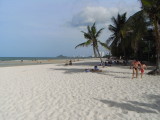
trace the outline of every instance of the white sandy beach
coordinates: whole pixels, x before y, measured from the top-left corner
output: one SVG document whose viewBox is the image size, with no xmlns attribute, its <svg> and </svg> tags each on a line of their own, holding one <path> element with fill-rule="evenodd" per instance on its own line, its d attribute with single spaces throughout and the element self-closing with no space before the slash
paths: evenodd
<svg viewBox="0 0 160 120">
<path fill-rule="evenodd" d="M 84 62 L 80 61 L 75 63 L 71 66 L 65 66 L 61 64 L 54 64 L 38 65 L 24 66 L 6 67 L 0 68 L 0 120 L 160 120 L 160 76 L 150 76 L 146 74 L 144 75 L 143 79 L 131 79 L 132 70 L 127 67 L 121 66 L 114 66 L 102 68 L 103 72 L 97 73 L 88 72 L 84 72 L 84 69 L 88 68 L 92 68 L 96 61 L 91 60 L 94 62 L 85 60 Z M 144 71 L 148 72 L 149 70 Z"/>
</svg>

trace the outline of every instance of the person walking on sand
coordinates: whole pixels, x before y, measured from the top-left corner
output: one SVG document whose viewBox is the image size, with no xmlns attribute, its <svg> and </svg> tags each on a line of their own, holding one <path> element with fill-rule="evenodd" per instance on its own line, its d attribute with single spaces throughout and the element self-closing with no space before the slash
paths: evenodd
<svg viewBox="0 0 160 120">
<path fill-rule="evenodd" d="M 141 75 L 141 79 L 144 73 L 144 69 L 147 69 L 147 66 L 143 63 L 142 62 L 140 67 Z"/>
<path fill-rule="evenodd" d="M 142 65 L 141 64 L 138 60 L 136 60 L 132 62 L 133 69 L 132 78 L 133 79 L 135 74 L 136 74 L 136 78 L 138 78 L 138 67 Z"/>
</svg>

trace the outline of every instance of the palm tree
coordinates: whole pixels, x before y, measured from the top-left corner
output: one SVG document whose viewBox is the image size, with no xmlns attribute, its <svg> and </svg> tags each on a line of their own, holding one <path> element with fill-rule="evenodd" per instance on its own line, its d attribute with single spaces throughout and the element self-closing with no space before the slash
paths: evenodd
<svg viewBox="0 0 160 120">
<path fill-rule="evenodd" d="M 140 1 L 142 5 L 142 9 L 144 12 L 145 13 L 148 15 L 153 24 L 155 36 L 156 52 L 157 52 L 156 55 L 157 53 L 156 59 L 157 57 L 156 64 L 156 68 L 155 72 L 158 74 L 160 74 L 160 36 L 159 29 L 160 29 L 159 27 L 160 23 L 159 25 L 160 17 L 160 0 L 140 0 Z"/>
<path fill-rule="evenodd" d="M 104 28 L 101 28 L 101 29 L 97 31 L 95 24 L 95 23 L 90 27 L 91 26 L 87 26 L 87 28 L 88 32 L 80 31 L 84 34 L 84 38 L 88 40 L 87 41 L 80 44 L 75 47 L 75 48 L 79 47 L 83 47 L 86 46 L 86 47 L 90 45 L 93 47 L 94 55 L 96 57 L 97 57 L 97 53 L 99 58 L 100 58 L 102 64 L 103 62 L 99 51 L 98 44 L 99 44 L 104 47 L 107 48 L 108 48 L 106 44 L 101 42 L 101 41 L 98 40 L 98 36 L 99 37 L 101 33 Z"/>
<path fill-rule="evenodd" d="M 140 11 L 139 11 L 133 15 L 129 17 L 129 18 L 126 23 L 125 26 L 126 32 L 127 30 L 129 34 L 128 34 L 130 41 L 131 45 L 130 43 L 131 48 L 134 50 L 134 56 L 137 57 L 137 53 L 139 46 L 140 41 L 141 43 L 142 38 L 147 30 L 147 22 L 144 15 L 142 10 Z"/>
<path fill-rule="evenodd" d="M 109 39 L 108 38 L 107 43 L 111 43 L 111 45 L 109 46 L 114 47 L 118 47 L 120 45 L 122 49 L 125 59 L 126 57 L 126 52 L 125 48 L 126 44 L 125 46 L 126 42 L 126 38 L 125 40 L 126 33 L 125 29 L 124 29 L 126 21 L 126 13 L 125 13 L 121 15 L 119 14 L 118 13 L 117 18 L 113 17 L 112 18 L 113 25 L 109 25 L 109 30 L 113 33 Z"/>
</svg>

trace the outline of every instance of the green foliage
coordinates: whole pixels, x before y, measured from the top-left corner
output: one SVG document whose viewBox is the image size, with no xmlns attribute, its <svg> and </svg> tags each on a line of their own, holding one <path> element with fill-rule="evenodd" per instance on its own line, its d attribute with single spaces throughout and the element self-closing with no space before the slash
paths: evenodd
<svg viewBox="0 0 160 120">
<path fill-rule="evenodd" d="M 118 13 L 117 17 L 118 18 L 112 17 L 111 21 L 112 20 L 113 25 L 109 25 L 108 29 L 112 32 L 112 34 L 108 40 L 107 41 L 108 45 L 110 42 L 111 52 L 112 54 L 118 56 L 123 56 L 123 54 L 126 59 L 126 52 L 127 42 L 125 42 L 129 39 L 126 39 L 126 32 L 127 32 L 125 28 L 126 20 L 126 13 L 125 13 L 121 15 L 119 14 Z M 118 48 L 122 50 L 117 50 Z"/>
<path fill-rule="evenodd" d="M 101 28 L 101 29 L 97 31 L 95 24 L 94 22 L 93 24 L 90 28 L 90 26 L 87 26 L 87 30 L 89 30 L 87 32 L 81 31 L 83 34 L 85 39 L 87 39 L 87 41 L 76 46 L 75 48 L 79 47 L 83 47 L 86 46 L 86 47 L 90 45 L 94 48 L 93 49 L 95 57 L 97 57 L 97 53 L 100 58 L 102 63 L 102 60 L 99 52 L 98 45 L 99 44 L 107 49 L 108 49 L 107 45 L 106 44 L 101 42 L 101 41 L 98 40 L 98 36 L 99 37 L 101 33 L 104 28 Z"/>
<path fill-rule="evenodd" d="M 151 54 L 153 59 L 152 60 L 155 59 L 155 52 L 152 51 L 156 51 L 154 49 L 155 45 L 154 44 L 154 40 L 153 31 L 151 31 L 147 30 L 148 26 L 151 26 L 150 22 L 142 10 L 129 17 L 129 19 L 125 21 L 127 22 L 122 22 L 122 18 L 123 19 L 125 14 L 121 15 L 118 14 L 117 18 L 112 17 L 113 25 L 109 25 L 109 30 L 113 33 L 107 41 L 107 45 L 108 44 L 110 43 L 111 51 L 112 55 L 117 57 L 124 56 L 124 50 L 126 55 L 125 57 L 126 59 L 133 58 L 138 58 L 141 60 L 151 60 L 151 56 Z"/>
<path fill-rule="evenodd" d="M 112 24 L 108 26 L 108 29 L 112 32 L 111 36 L 107 39 L 106 44 L 99 41 L 98 39 L 101 33 L 104 28 L 102 28 L 99 30 L 96 29 L 95 23 L 91 26 L 87 26 L 87 32 L 82 31 L 84 37 L 87 41 L 76 46 L 76 48 L 82 46 L 82 47 L 86 46 L 86 47 L 90 45 L 93 46 L 93 50 L 96 57 L 97 52 L 99 55 L 98 45 L 100 45 L 106 48 L 106 49 L 110 49 L 112 55 L 116 57 L 124 56 L 126 59 L 133 58 L 138 58 L 141 60 L 155 61 L 156 59 L 157 64 L 157 68 L 160 68 L 160 32 L 159 34 L 158 28 L 160 25 L 160 0 L 138 0 L 141 2 L 142 6 L 142 10 L 139 11 L 127 19 L 126 17 L 126 13 L 120 14 L 119 14 L 115 17 L 111 17 L 112 23 Z M 159 57 L 155 57 L 156 55 L 159 56 Z"/>
<path fill-rule="evenodd" d="M 141 44 L 139 44 L 143 36 L 147 30 L 147 26 L 146 28 L 147 25 L 145 17 L 143 14 L 143 11 L 140 11 L 138 12 L 133 15 L 127 20 L 127 25 L 126 23 L 127 29 L 130 29 L 128 30 L 133 32 L 130 32 L 129 37 L 130 35 L 131 47 L 134 51 L 134 54 L 137 54 L 138 49 L 139 51 L 139 45 Z"/>
<path fill-rule="evenodd" d="M 140 0 L 142 4 L 142 8 L 145 14 L 146 13 L 149 17 L 149 18 L 153 24 L 153 29 L 154 27 L 153 31 L 154 29 L 155 38 L 156 54 L 157 58 L 156 56 L 156 64 L 157 70 L 159 70 L 160 72 L 159 68 L 160 70 L 160 33 L 158 29 L 159 29 L 158 26 L 159 28 L 160 14 L 160 0 Z"/>
</svg>

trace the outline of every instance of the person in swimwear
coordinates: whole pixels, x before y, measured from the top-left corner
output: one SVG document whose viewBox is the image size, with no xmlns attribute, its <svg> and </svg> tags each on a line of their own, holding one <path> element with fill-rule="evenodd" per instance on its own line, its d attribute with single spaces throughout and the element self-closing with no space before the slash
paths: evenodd
<svg viewBox="0 0 160 120">
<path fill-rule="evenodd" d="M 138 67 L 142 65 L 141 64 L 138 60 L 136 60 L 132 62 L 133 69 L 132 78 L 133 79 L 136 72 L 136 78 L 138 78 Z"/>
<path fill-rule="evenodd" d="M 141 75 L 141 79 L 144 73 L 144 69 L 147 69 L 147 66 L 143 63 L 142 62 L 140 67 Z"/>
</svg>

